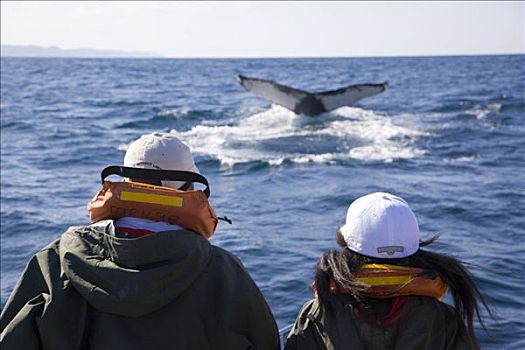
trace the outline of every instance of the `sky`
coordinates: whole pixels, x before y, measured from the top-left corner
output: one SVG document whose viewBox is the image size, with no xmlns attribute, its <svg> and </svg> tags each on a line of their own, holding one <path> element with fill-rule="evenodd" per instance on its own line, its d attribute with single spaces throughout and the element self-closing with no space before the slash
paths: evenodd
<svg viewBox="0 0 525 350">
<path fill-rule="evenodd" d="M 525 53 L 525 1 L 474 2 L 326 2 L 284 2 L 280 1 L 236 2 L 99 2 L 93 1 L 21 2 L 1 1 L 1 44 L 17 45 L 57 46 L 63 49 L 83 48 L 154 52 L 166 57 L 328 57 L 465 55 Z"/>
</svg>

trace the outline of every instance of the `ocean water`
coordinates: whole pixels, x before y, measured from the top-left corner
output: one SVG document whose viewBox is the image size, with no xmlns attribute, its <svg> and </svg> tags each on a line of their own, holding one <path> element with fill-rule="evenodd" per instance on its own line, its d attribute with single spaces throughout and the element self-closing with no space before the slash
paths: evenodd
<svg viewBox="0 0 525 350">
<path fill-rule="evenodd" d="M 456 256 L 467 263 L 495 312 L 496 319 L 485 318 L 489 334 L 476 327 L 483 349 L 525 349 L 524 297 L 525 234 L 525 55 L 503 56 L 398 58 L 272 59 L 198 59 L 194 60 L 152 59 L 45 59 L 1 58 L 1 302 L 3 306 L 30 256 L 60 235 L 70 225 L 89 224 L 85 205 L 99 188 L 99 172 L 107 165 L 120 164 L 128 144 L 143 134 L 155 131 L 175 131 L 195 151 L 198 168 L 209 178 L 212 194 L 210 199 L 218 214 L 233 219 L 233 226 L 221 222 L 212 242 L 240 257 L 269 302 L 280 328 L 292 323 L 302 304 L 313 296 L 310 287 L 315 263 L 326 249 L 335 248 L 335 229 L 344 222 L 347 207 L 354 198 L 375 191 L 388 191 L 404 197 L 415 211 L 424 236 L 441 235 L 431 249 Z M 267 78 L 311 91 L 337 88 L 349 84 L 389 81 L 389 90 L 379 95 L 314 118 L 297 115 L 245 91 L 235 80 L 235 74 Z"/>
</svg>

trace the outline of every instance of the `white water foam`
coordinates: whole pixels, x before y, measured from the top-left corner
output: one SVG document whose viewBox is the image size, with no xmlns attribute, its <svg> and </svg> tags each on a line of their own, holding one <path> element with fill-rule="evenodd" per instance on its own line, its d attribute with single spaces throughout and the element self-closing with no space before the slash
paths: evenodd
<svg viewBox="0 0 525 350">
<path fill-rule="evenodd" d="M 181 118 L 184 117 L 190 113 L 192 111 L 188 108 L 172 108 L 174 109 L 170 109 L 162 111 L 158 113 L 158 116 L 165 116 L 177 118 Z"/>
<path fill-rule="evenodd" d="M 347 157 L 343 154 L 339 153 L 325 153 L 323 154 L 309 154 L 301 156 L 296 156 L 291 158 L 290 160 L 295 163 L 300 164 L 313 163 L 317 163 L 334 164 L 338 159 L 342 159 Z"/>
<path fill-rule="evenodd" d="M 460 156 L 460 157 L 448 159 L 444 159 L 443 162 L 449 164 L 457 164 L 470 163 L 476 160 L 477 158 L 477 156 Z"/>
<path fill-rule="evenodd" d="M 484 106 L 477 104 L 471 109 L 465 112 L 468 114 L 473 115 L 478 119 L 483 119 L 487 117 L 490 113 L 495 113 L 499 112 L 503 104 L 499 103 L 492 103 L 485 106 Z"/>
<path fill-rule="evenodd" d="M 180 138 L 190 146 L 193 152 L 219 160 L 224 168 L 237 164 L 255 161 L 263 161 L 272 166 L 279 166 L 286 161 L 302 164 L 313 163 L 330 164 L 355 159 L 363 161 L 377 161 L 390 162 L 397 159 L 407 159 L 421 156 L 426 152 L 413 146 L 415 140 L 426 133 L 413 126 L 417 120 L 415 115 L 386 116 L 372 111 L 351 107 L 341 108 L 329 115 L 320 116 L 315 119 L 298 115 L 282 107 L 274 105 L 269 109 L 252 115 L 240 113 L 236 120 L 230 120 L 228 125 L 212 125 L 200 124 L 188 131 L 180 132 L 172 130 Z M 298 138 L 305 141 L 307 147 L 301 147 L 294 144 L 288 150 L 286 138 Z M 334 144 L 332 153 L 327 147 Z"/>
<path fill-rule="evenodd" d="M 417 138 L 428 133 L 412 128 L 394 124 L 394 120 L 401 121 L 406 121 L 406 119 L 413 119 L 413 116 L 408 114 L 390 117 L 379 115 L 373 112 L 357 108 L 346 107 L 338 110 L 338 114 L 345 116 L 354 120 L 333 121 L 323 132 L 333 135 L 344 137 L 352 136 L 361 139 L 366 142 L 366 145 L 353 148 L 349 150 L 349 154 L 350 158 L 362 160 L 381 161 L 390 162 L 396 159 L 407 159 L 417 157 L 423 155 L 426 151 L 409 146 Z"/>
<path fill-rule="evenodd" d="M 296 125 L 302 117 L 296 115 L 292 112 L 280 106 L 275 106 L 268 110 L 240 119 L 236 125 L 209 126 L 199 125 L 186 132 L 176 132 L 179 137 L 191 147 L 192 151 L 210 156 L 219 160 L 223 166 L 232 166 L 239 163 L 254 161 L 265 161 L 272 165 L 281 165 L 287 154 L 260 150 L 257 146 L 262 141 L 282 138 L 292 136 L 308 135 L 310 133 L 301 130 Z"/>
</svg>

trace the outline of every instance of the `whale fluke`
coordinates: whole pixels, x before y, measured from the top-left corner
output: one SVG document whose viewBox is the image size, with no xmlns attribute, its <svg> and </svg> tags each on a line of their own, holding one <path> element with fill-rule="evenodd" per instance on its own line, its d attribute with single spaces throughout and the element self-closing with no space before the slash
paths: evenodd
<svg viewBox="0 0 525 350">
<path fill-rule="evenodd" d="M 237 80 L 244 88 L 279 105 L 291 110 L 297 114 L 303 114 L 309 116 L 313 116 L 345 106 L 350 106 L 357 101 L 380 93 L 387 89 L 388 83 L 352 85 L 334 90 L 329 91 L 312 93 L 280 84 L 270 80 L 246 77 L 242 75 L 238 75 Z"/>
</svg>

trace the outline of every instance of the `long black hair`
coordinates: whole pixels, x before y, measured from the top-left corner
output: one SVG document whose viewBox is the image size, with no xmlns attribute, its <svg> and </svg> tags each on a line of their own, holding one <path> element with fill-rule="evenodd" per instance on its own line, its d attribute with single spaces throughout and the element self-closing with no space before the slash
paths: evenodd
<svg viewBox="0 0 525 350">
<path fill-rule="evenodd" d="M 316 266 L 315 281 L 318 298 L 321 305 L 329 317 L 334 317 L 337 311 L 347 304 L 358 306 L 363 306 L 367 296 L 363 294 L 365 287 L 354 278 L 355 273 L 362 265 L 372 263 L 383 263 L 422 268 L 436 271 L 443 281 L 448 285 L 453 297 L 455 307 L 460 316 L 466 324 L 469 337 L 474 347 L 479 349 L 479 345 L 475 336 L 473 323 L 475 314 L 485 330 L 480 313 L 480 305 L 481 303 L 492 317 L 492 313 L 485 298 L 475 283 L 473 278 L 461 261 L 449 256 L 435 253 L 421 249 L 409 257 L 398 259 L 387 259 L 367 257 L 354 252 L 348 249 L 340 230 L 337 230 L 337 243 L 344 249 L 340 250 L 330 250 L 325 253 Z M 426 246 L 437 240 L 437 236 L 429 240 L 420 242 L 420 247 Z M 332 285 L 335 281 L 335 293 L 331 289 Z M 344 288 L 345 292 L 341 293 Z"/>
</svg>

